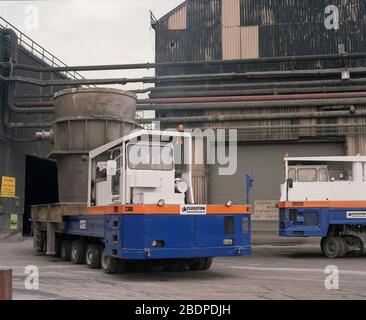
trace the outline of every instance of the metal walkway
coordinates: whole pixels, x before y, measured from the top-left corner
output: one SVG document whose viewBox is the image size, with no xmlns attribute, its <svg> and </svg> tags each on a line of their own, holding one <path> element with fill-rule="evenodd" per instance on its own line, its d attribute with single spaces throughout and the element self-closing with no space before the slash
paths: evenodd
<svg viewBox="0 0 366 320">
<path fill-rule="evenodd" d="M 18 37 L 18 43 L 24 48 L 32 54 L 52 67 L 67 67 L 67 65 L 43 47 L 22 32 L 17 28 L 2 17 L 0 15 L 0 28 L 2 29 L 9 28 L 13 29 L 16 33 Z M 77 72 L 59 72 L 69 78 L 77 80 L 78 79 L 86 79 L 82 75 Z"/>
</svg>

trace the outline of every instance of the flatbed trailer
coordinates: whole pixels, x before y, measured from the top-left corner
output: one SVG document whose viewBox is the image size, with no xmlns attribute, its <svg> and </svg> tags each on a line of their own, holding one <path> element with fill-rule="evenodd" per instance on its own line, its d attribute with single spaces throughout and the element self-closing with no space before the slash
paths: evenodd
<svg viewBox="0 0 366 320">
<path fill-rule="evenodd" d="M 62 216 L 62 222 L 47 222 L 38 220 L 34 212 L 34 224 L 39 224 L 39 234 L 35 239 L 41 239 L 35 248 L 50 255 L 60 256 L 65 260 L 70 260 L 76 264 L 86 263 L 90 268 L 97 268 L 101 265 L 105 273 L 114 273 L 118 271 L 125 270 L 139 262 L 149 262 L 153 264 L 162 264 L 167 271 L 179 271 L 188 268 L 194 270 L 204 270 L 210 267 L 213 257 L 222 256 L 242 256 L 251 254 L 250 235 L 251 223 L 249 206 L 233 206 L 229 208 L 225 206 L 199 206 L 201 211 L 205 207 L 206 214 L 184 214 L 184 206 L 167 205 L 162 207 L 155 205 L 128 205 L 124 206 L 108 206 L 88 208 L 86 213 L 79 215 L 75 214 Z M 47 248 L 48 239 L 55 239 L 55 247 Z M 47 209 L 39 205 L 33 212 Z M 54 224 L 55 235 L 51 236 L 52 229 L 49 224 Z M 101 254 L 106 257 L 103 266 L 103 257 L 100 264 Z"/>
</svg>

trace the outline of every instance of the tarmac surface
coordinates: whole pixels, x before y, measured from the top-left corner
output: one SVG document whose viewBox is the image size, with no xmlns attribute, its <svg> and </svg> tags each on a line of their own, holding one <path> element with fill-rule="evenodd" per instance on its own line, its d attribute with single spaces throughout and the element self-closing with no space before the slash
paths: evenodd
<svg viewBox="0 0 366 320">
<path fill-rule="evenodd" d="M 74 299 L 157 299 L 161 300 L 178 299 L 250 299 L 366 299 L 366 256 L 333 260 L 323 257 L 318 246 L 311 244 L 292 246 L 257 246 L 253 248 L 253 255 L 245 257 L 216 258 L 212 267 L 209 271 L 197 272 L 187 271 L 179 273 L 167 273 L 157 268 L 150 272 L 140 272 L 112 275 L 106 275 L 100 270 L 90 270 L 84 265 L 74 265 L 69 262 L 64 262 L 59 259 L 40 255 L 35 255 L 32 249 L 32 240 L 28 239 L 14 241 L 0 240 L 0 269 L 13 268 L 13 274 L 14 300 L 59 299 L 65 300 Z M 28 290 L 25 286 L 25 268 L 30 265 L 38 266 L 39 272 L 39 290 Z M 339 270 L 339 289 L 328 290 L 325 286 L 325 280 L 330 275 L 325 273 L 325 268 L 334 264 Z"/>
</svg>

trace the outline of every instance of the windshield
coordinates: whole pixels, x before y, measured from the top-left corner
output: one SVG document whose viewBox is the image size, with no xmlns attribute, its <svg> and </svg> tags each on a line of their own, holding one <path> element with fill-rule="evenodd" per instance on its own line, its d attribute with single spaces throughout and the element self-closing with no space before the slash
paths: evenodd
<svg viewBox="0 0 366 320">
<path fill-rule="evenodd" d="M 174 169 L 173 152 L 173 148 L 168 145 L 153 145 L 133 144 L 128 146 L 128 168 L 135 170 L 151 170 L 170 171 Z"/>
</svg>

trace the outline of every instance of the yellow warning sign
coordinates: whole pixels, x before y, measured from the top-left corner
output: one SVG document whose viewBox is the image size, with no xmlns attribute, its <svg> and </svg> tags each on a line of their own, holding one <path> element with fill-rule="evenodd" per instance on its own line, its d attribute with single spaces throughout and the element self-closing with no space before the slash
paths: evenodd
<svg viewBox="0 0 366 320">
<path fill-rule="evenodd" d="M 11 177 L 3 176 L 1 182 L 1 184 L 0 197 L 9 198 L 15 198 L 16 194 L 16 181 L 15 177 Z"/>
</svg>

